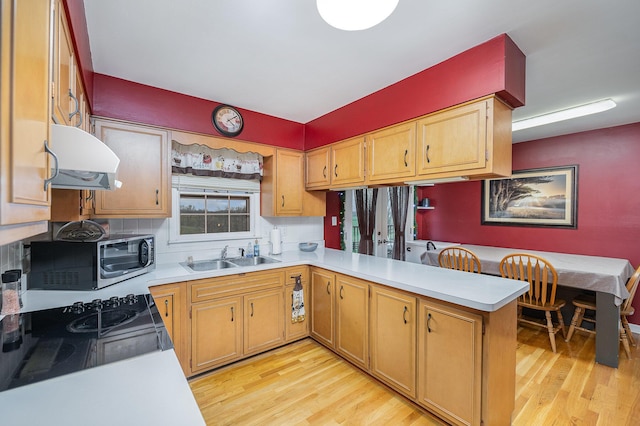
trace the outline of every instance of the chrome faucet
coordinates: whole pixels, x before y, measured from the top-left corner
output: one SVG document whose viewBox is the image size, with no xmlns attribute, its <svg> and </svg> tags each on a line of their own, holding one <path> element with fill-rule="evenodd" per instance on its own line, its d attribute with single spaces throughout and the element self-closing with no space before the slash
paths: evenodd
<svg viewBox="0 0 640 426">
<path fill-rule="evenodd" d="M 221 254 L 221 259 L 226 259 L 227 255 L 227 251 L 229 246 L 227 245 L 222 249 Z"/>
<path fill-rule="evenodd" d="M 428 241 L 426 244 L 426 250 L 428 251 L 430 250 L 430 246 L 434 249 L 432 250 L 436 250 L 436 246 L 435 245 L 432 241 Z"/>
</svg>

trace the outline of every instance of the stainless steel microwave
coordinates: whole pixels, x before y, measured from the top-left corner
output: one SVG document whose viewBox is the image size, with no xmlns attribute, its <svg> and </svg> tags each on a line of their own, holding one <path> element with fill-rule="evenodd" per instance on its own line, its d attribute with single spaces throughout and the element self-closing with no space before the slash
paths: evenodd
<svg viewBox="0 0 640 426">
<path fill-rule="evenodd" d="M 28 277 L 27 284 L 28 289 L 55 290 L 95 290 L 144 274 L 155 268 L 155 239 L 153 235 L 115 235 L 106 239 L 92 242 L 78 241 L 31 241 L 31 271 Z"/>
</svg>

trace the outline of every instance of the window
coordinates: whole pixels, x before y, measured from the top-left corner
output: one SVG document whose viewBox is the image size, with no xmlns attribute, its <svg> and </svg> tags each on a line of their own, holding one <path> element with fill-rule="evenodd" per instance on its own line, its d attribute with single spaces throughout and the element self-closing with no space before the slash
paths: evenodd
<svg viewBox="0 0 640 426">
<path fill-rule="evenodd" d="M 186 242 L 224 240 L 252 238 L 259 234 L 257 227 L 259 214 L 259 182 L 237 181 L 231 179 L 215 178 L 189 178 L 173 176 L 173 202 L 172 217 L 170 221 L 170 242 Z"/>
</svg>

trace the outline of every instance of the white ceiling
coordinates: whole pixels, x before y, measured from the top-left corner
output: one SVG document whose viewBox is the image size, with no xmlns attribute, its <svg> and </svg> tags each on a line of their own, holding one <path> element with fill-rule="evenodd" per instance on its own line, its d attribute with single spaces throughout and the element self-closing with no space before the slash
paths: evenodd
<svg viewBox="0 0 640 426">
<path fill-rule="evenodd" d="M 94 72 L 105 74 L 298 122 L 305 123 L 504 33 L 510 36 L 527 57 L 526 84 L 526 106 L 516 109 L 512 116 L 516 120 L 610 97 L 619 105 L 604 113 L 513 133 L 515 142 L 631 123 L 640 122 L 640 0 L 456 0 L 400 0 L 397 9 L 385 22 L 371 29 L 357 32 L 344 32 L 330 27 L 320 18 L 313 0 L 84 0 Z"/>
</svg>

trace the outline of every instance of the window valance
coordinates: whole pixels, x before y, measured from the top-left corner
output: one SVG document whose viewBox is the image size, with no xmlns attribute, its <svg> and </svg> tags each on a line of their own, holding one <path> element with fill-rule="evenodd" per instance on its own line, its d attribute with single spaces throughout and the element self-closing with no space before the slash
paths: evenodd
<svg viewBox="0 0 640 426">
<path fill-rule="evenodd" d="M 224 148 L 216 149 L 203 145 L 197 144 L 183 145 L 173 139 L 171 161 L 173 174 L 190 174 L 196 176 L 210 176 L 237 179 L 256 179 L 261 180 L 263 173 L 263 156 L 255 152 L 240 153 L 231 149 Z"/>
</svg>

